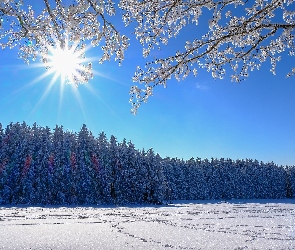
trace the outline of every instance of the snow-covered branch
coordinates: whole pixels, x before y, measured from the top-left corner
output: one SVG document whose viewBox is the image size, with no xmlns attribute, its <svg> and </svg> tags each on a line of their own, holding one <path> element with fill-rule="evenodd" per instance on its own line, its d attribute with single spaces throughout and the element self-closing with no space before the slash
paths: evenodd
<svg viewBox="0 0 295 250">
<path fill-rule="evenodd" d="M 191 74 L 196 76 L 199 68 L 203 68 L 212 73 L 212 77 L 222 79 L 227 71 L 232 71 L 231 79 L 238 82 L 248 77 L 250 71 L 260 68 L 261 64 L 269 60 L 271 64 L 271 72 L 275 74 L 276 63 L 281 59 L 281 52 L 287 52 L 289 56 L 294 56 L 295 49 L 294 40 L 295 14 L 293 1 L 264 1 L 256 0 L 253 6 L 247 7 L 247 1 L 168 1 L 155 0 L 150 2 L 135 1 L 132 7 L 124 6 L 132 15 L 125 18 L 127 24 L 137 19 L 137 25 L 135 33 L 144 47 L 142 52 L 146 58 L 155 47 L 162 49 L 173 36 L 177 36 L 184 26 L 189 25 L 193 29 L 192 23 L 198 24 L 198 19 L 201 15 L 204 8 L 212 10 L 212 17 L 208 25 L 208 32 L 200 38 L 196 38 L 192 41 L 187 41 L 183 49 L 165 58 L 159 58 L 147 63 L 144 68 L 138 67 L 133 78 L 134 82 L 144 83 L 145 89 L 134 85 L 130 91 L 131 97 L 130 101 L 133 106 L 132 112 L 135 113 L 142 102 L 146 102 L 153 92 L 155 86 L 163 84 L 165 88 L 168 80 L 173 76 L 178 80 L 184 79 Z M 294 69 L 287 75 L 290 76 L 294 74 Z M 233 4 L 238 9 L 230 8 Z"/>
<path fill-rule="evenodd" d="M 39 56 L 44 64 L 48 66 L 48 53 L 52 47 L 76 46 L 77 50 L 84 51 L 88 42 L 93 46 L 100 46 L 104 53 L 99 60 L 100 64 L 113 57 L 121 64 L 124 58 L 124 53 L 129 45 L 129 39 L 121 33 L 111 20 L 114 15 L 122 15 L 122 20 L 126 26 L 132 24 L 135 36 L 143 46 L 143 55 L 148 61 L 144 67 L 138 67 L 132 81 L 144 84 L 144 89 L 133 85 L 130 91 L 131 96 L 132 112 L 135 113 L 142 102 L 146 102 L 153 92 L 155 86 L 162 85 L 166 86 L 168 78 L 174 77 L 178 80 L 183 79 L 192 74 L 196 76 L 199 68 L 203 68 L 212 73 L 213 78 L 223 78 L 226 72 L 231 72 L 231 80 L 238 82 L 248 77 L 250 71 L 260 68 L 262 63 L 270 61 L 270 71 L 275 75 L 276 63 L 282 59 L 281 55 L 295 56 L 294 33 L 295 19 L 294 0 L 183 0 L 121 0 L 117 5 L 111 0 L 73 0 L 72 5 L 66 5 L 60 0 L 42 0 L 44 10 L 38 12 L 33 6 L 25 6 L 21 0 L 0 0 L 0 45 L 2 48 L 19 46 L 19 57 L 28 63 Z M 187 25 L 197 36 L 184 44 L 182 49 L 178 48 L 165 58 L 155 58 L 152 62 L 147 59 L 152 56 L 153 49 L 164 49 L 171 38 L 179 38 L 182 30 Z M 87 82 L 92 78 L 91 67 L 82 65 L 87 68 L 87 73 L 80 71 L 81 77 L 75 77 L 75 84 Z M 207 30 L 203 35 L 198 36 L 200 18 L 203 14 L 208 19 Z M 287 77 L 294 75 L 295 70 L 294 65 Z M 202 24 L 202 30 L 206 26 Z"/>
<path fill-rule="evenodd" d="M 0 45 L 2 48 L 19 46 L 19 56 L 28 64 L 30 60 L 34 60 L 39 56 L 46 67 L 48 60 L 48 54 L 51 47 L 71 47 L 74 43 L 78 50 L 83 50 L 88 42 L 93 46 L 98 46 L 100 43 L 103 53 L 99 63 L 103 63 L 106 60 L 110 60 L 112 56 L 121 63 L 124 58 L 124 52 L 128 47 L 129 43 L 129 39 L 118 31 L 107 18 L 115 14 L 114 2 L 110 1 L 82 0 L 75 0 L 71 6 L 64 6 L 61 0 L 50 1 L 48 0 L 43 0 L 44 8 L 40 13 L 36 13 L 33 6 L 23 6 L 22 1 L 12 0 L 2 0 L 0 3 Z M 93 74 L 85 74 L 80 77 L 76 77 L 76 86 L 80 83 L 88 82 Z"/>
</svg>

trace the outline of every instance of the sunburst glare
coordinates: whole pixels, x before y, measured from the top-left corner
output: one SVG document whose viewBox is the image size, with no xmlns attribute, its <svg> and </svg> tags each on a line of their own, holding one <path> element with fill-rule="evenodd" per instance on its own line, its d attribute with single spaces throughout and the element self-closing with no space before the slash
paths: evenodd
<svg viewBox="0 0 295 250">
<path fill-rule="evenodd" d="M 83 115 L 85 122 L 87 119 L 83 100 L 78 87 L 82 83 L 89 92 L 96 96 L 109 110 L 115 113 L 110 106 L 103 100 L 101 96 L 94 87 L 83 83 L 88 83 L 90 79 L 92 79 L 94 74 L 99 76 L 116 82 L 121 84 L 123 83 L 101 72 L 98 72 L 92 69 L 92 65 L 91 61 L 95 61 L 100 60 L 100 57 L 86 57 L 85 54 L 90 48 L 94 48 L 90 45 L 86 46 L 83 44 L 76 44 L 65 39 L 62 46 L 59 41 L 55 41 L 55 46 L 48 46 L 45 54 L 40 55 L 41 59 L 41 63 L 34 63 L 29 66 L 32 68 L 46 68 L 46 71 L 38 76 L 32 81 L 25 85 L 15 93 L 25 90 L 41 82 L 47 82 L 47 83 L 43 92 L 39 99 L 32 108 L 29 116 L 34 115 L 50 93 L 51 92 L 56 90 L 55 85 L 58 84 L 59 91 L 58 98 L 58 120 L 60 116 L 63 104 L 64 94 L 68 94 L 72 93 Z M 49 76 L 49 81 L 47 81 Z"/>
<path fill-rule="evenodd" d="M 58 48 L 54 50 L 52 50 L 52 56 L 49 56 L 51 60 L 49 64 L 52 64 L 52 68 L 62 79 L 62 83 L 66 80 L 70 80 L 68 81 L 73 82 L 72 78 L 79 65 L 79 55 L 75 54 L 72 49 L 68 50 L 69 49 L 64 49 Z"/>
<path fill-rule="evenodd" d="M 67 40 L 62 48 L 58 43 L 56 47 L 49 47 L 49 53 L 45 56 L 46 60 L 45 65 L 49 72 L 54 74 L 61 79 L 61 83 L 75 83 L 75 85 L 82 84 L 89 81 L 93 77 L 92 70 L 92 66 L 89 62 L 87 66 L 83 65 L 87 60 L 86 60 L 84 55 L 85 51 L 85 46 L 79 47 L 76 45 L 69 45 Z"/>
<path fill-rule="evenodd" d="M 38 108 L 45 100 L 49 93 L 53 90 L 53 86 L 58 82 L 60 91 L 59 90 L 58 112 L 60 116 L 61 107 L 62 107 L 64 92 L 69 92 L 65 88 L 65 84 L 69 84 L 71 89 L 74 91 L 74 95 L 79 105 L 85 120 L 86 114 L 83 106 L 83 102 L 77 87 L 81 84 L 88 83 L 93 77 L 93 71 L 91 61 L 99 59 L 95 57 L 85 58 L 85 53 L 91 46 L 87 47 L 83 44 L 78 45 L 78 44 L 71 43 L 66 39 L 61 46 L 58 41 L 55 42 L 55 46 L 47 46 L 47 53 L 41 54 L 41 63 L 36 63 L 31 65 L 32 68 L 40 68 L 45 67 L 47 71 L 40 75 L 21 89 L 19 91 L 26 89 L 42 81 L 51 75 L 53 76 L 49 81 L 42 95 L 31 111 L 30 115 L 32 115 L 36 112 Z"/>
</svg>

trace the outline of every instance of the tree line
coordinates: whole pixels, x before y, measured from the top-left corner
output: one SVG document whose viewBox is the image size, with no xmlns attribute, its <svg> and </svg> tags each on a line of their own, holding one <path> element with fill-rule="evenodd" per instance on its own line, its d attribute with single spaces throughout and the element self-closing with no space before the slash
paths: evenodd
<svg viewBox="0 0 295 250">
<path fill-rule="evenodd" d="M 41 127 L 35 123 L 31 127 L 24 123 L 11 123 L 4 129 L 0 122 L 0 204 L 64 204 L 162 204 L 171 200 L 214 199 L 287 198 L 295 197 L 295 166 L 279 166 L 273 163 L 265 163 L 254 160 L 209 159 L 192 158 L 188 160 L 167 157 L 163 158 L 152 150 L 138 150 L 131 141 L 124 140 L 120 142 L 112 135 L 109 140 L 103 131 L 96 138 L 84 124 L 78 133 L 64 130 L 62 126 L 57 126 L 52 130 L 48 127 Z"/>
</svg>

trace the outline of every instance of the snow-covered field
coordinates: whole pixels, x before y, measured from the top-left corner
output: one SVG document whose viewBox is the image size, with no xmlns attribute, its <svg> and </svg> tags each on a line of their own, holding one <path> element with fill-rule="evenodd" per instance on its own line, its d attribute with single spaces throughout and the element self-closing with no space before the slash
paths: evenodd
<svg viewBox="0 0 295 250">
<path fill-rule="evenodd" d="M 113 206 L 81 207 L 30 207 L 20 206 L 16 207 L 8 206 L 0 207 L 0 249 L 295 249 L 295 199 L 285 199 L 283 200 L 246 200 L 218 201 L 175 201 L 171 204 L 166 206 L 133 206 L 117 207 Z"/>
</svg>

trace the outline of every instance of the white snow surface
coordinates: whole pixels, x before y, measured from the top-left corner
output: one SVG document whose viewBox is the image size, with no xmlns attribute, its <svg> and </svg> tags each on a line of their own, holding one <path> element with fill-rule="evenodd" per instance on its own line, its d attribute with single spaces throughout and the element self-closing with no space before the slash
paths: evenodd
<svg viewBox="0 0 295 250">
<path fill-rule="evenodd" d="M 86 206 L 70 207 L 46 206 L 0 206 L 0 249 L 137 249 L 295 249 L 295 199 L 283 199 L 281 200 L 242 200 L 220 201 L 173 201 L 170 205 L 158 206 Z"/>
</svg>

